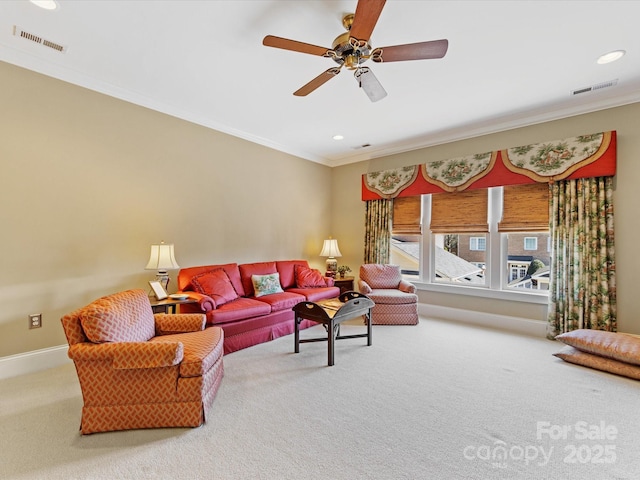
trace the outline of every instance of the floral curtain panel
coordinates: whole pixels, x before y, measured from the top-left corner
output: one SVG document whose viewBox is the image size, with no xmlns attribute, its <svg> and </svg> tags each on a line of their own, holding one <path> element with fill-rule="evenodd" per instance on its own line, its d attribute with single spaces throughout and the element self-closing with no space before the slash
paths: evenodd
<svg viewBox="0 0 640 480">
<path fill-rule="evenodd" d="M 365 240 L 364 263 L 373 263 L 388 264 L 390 260 L 391 225 L 393 201 L 386 199 L 366 201 Z"/>
<path fill-rule="evenodd" d="M 547 337 L 552 338 L 561 333 L 581 328 L 617 331 L 613 201 L 613 177 L 593 178 L 562 181 L 553 183 L 550 201 L 550 230 L 553 248 L 550 284 L 550 298 Z"/>
<path fill-rule="evenodd" d="M 610 131 L 504 149 L 499 151 L 486 152 L 444 160 L 433 161 L 420 165 L 411 166 L 364 174 L 362 178 L 362 200 L 370 200 L 420 195 L 430 193 L 453 192 L 480 188 L 541 182 L 552 182 L 560 180 L 601 176 L 614 176 L 616 169 L 616 131 Z"/>
</svg>

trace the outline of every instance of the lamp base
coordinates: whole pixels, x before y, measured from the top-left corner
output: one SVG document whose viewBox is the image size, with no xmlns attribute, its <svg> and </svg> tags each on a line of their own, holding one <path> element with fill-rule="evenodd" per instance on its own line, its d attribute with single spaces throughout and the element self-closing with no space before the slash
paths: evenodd
<svg viewBox="0 0 640 480">
<path fill-rule="evenodd" d="M 170 278 L 167 272 L 168 271 L 158 271 L 156 275 L 156 281 L 157 281 L 162 285 L 165 290 L 166 291 L 167 291 Z"/>
<path fill-rule="evenodd" d="M 328 257 L 326 261 L 326 276 L 329 277 L 335 277 L 337 272 L 337 260 L 333 257 Z"/>
</svg>

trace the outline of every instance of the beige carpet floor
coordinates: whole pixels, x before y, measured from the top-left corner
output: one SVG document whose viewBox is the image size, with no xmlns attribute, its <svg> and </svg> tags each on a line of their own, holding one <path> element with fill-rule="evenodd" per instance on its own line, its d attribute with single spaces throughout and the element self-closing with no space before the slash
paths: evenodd
<svg viewBox="0 0 640 480">
<path fill-rule="evenodd" d="M 163 429 L 117 432 L 80 436 L 78 430 L 82 398 L 73 365 L 0 381 L 0 479 L 336 479 L 635 479 L 640 477 L 640 382 L 564 363 L 551 355 L 561 347 L 553 341 L 423 318 L 418 326 L 374 326 L 373 346 L 366 348 L 364 338 L 337 341 L 336 366 L 326 367 L 326 343 L 303 343 L 300 354 L 294 354 L 292 335 L 226 356 L 226 374 L 205 425 L 195 429 Z M 343 333 L 358 333 L 364 326 L 343 325 Z M 320 326 L 302 332 L 308 337 L 324 332 Z"/>
</svg>

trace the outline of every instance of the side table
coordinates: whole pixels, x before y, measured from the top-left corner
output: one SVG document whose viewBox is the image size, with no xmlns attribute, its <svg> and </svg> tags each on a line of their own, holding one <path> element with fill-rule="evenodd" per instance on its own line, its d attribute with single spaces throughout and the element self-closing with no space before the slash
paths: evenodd
<svg viewBox="0 0 640 480">
<path fill-rule="evenodd" d="M 354 291 L 354 277 L 349 277 L 347 276 L 343 277 L 336 276 L 334 279 L 334 285 L 340 288 L 340 295 L 348 291 Z"/>
<path fill-rule="evenodd" d="M 168 298 L 167 299 L 156 301 L 150 299 L 152 309 L 154 314 L 157 313 L 176 313 L 176 309 L 177 305 L 198 303 L 198 301 L 192 298 L 188 298 L 180 300 Z"/>
</svg>

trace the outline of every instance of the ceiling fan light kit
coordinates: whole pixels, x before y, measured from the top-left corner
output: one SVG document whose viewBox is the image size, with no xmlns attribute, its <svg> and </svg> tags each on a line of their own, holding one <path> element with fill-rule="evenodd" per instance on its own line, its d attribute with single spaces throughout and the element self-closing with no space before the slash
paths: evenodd
<svg viewBox="0 0 640 480">
<path fill-rule="evenodd" d="M 331 49 L 289 39 L 268 35 L 263 40 L 263 45 L 302 53 L 331 58 L 340 66 L 328 69 L 294 92 L 294 96 L 306 96 L 340 73 L 343 67 L 353 71 L 356 81 L 372 102 L 377 102 L 388 95 L 371 70 L 362 64 L 370 59 L 377 63 L 396 61 L 435 59 L 444 57 L 449 46 L 446 39 L 385 47 L 374 48 L 369 44 L 370 37 L 385 4 L 386 0 L 359 0 L 354 14 L 344 15 L 342 22 L 347 32 L 340 35 L 334 40 Z"/>
</svg>

